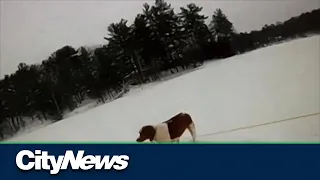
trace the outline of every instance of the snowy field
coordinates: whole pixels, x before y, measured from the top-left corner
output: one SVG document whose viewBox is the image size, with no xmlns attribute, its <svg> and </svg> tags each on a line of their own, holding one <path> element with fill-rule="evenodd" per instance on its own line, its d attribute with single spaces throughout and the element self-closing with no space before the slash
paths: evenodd
<svg viewBox="0 0 320 180">
<path fill-rule="evenodd" d="M 61 121 L 41 128 L 28 133 L 17 136 L 8 141 L 92 141 L 133 142 L 137 138 L 140 127 L 146 124 L 152 124 L 164 121 L 180 112 L 187 112 L 192 116 L 195 122 L 199 141 L 229 142 L 250 141 L 313 141 L 320 142 L 320 69 L 320 36 L 315 36 L 275 45 L 223 60 L 210 62 L 197 70 L 175 78 L 152 85 L 145 86 L 142 90 L 136 90 L 121 98 L 114 101 L 88 110 L 82 113 L 75 114 Z M 186 131 L 182 141 L 190 141 L 190 135 Z"/>
</svg>

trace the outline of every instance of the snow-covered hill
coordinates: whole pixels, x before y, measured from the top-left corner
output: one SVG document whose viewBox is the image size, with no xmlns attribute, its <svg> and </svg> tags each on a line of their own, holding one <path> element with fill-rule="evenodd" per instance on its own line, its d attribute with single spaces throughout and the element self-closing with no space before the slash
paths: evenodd
<svg viewBox="0 0 320 180">
<path fill-rule="evenodd" d="M 61 121 L 26 134 L 22 134 L 8 141 L 98 141 L 127 142 L 135 140 L 142 125 L 162 122 L 180 112 L 189 112 L 195 121 L 199 141 L 316 141 L 320 141 L 320 52 L 320 36 L 318 35 L 268 47 L 219 61 L 214 61 L 206 64 L 200 69 L 155 85 L 146 87 L 142 90 L 131 93 L 124 97 L 109 103 L 93 108 L 82 113 L 71 116 Z M 183 140 L 189 140 L 190 135 L 186 132 Z"/>
</svg>

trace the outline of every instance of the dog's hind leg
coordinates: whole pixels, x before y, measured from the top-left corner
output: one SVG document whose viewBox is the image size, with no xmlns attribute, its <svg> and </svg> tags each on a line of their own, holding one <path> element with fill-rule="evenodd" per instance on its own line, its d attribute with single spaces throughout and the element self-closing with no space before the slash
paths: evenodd
<svg viewBox="0 0 320 180">
<path fill-rule="evenodd" d="M 188 126 L 187 130 L 188 129 L 192 137 L 192 141 L 195 142 L 196 140 L 196 133 L 195 124 L 193 122 Z"/>
</svg>

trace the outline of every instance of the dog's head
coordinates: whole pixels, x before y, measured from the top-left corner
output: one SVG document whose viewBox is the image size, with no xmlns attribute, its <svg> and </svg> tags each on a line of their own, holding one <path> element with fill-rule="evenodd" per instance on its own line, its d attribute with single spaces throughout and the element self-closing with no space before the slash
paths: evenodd
<svg viewBox="0 0 320 180">
<path fill-rule="evenodd" d="M 139 134 L 139 136 L 136 141 L 138 142 L 142 142 L 148 139 L 151 141 L 154 139 L 156 132 L 155 128 L 153 126 L 149 125 L 148 126 L 144 126 L 140 129 Z"/>
</svg>

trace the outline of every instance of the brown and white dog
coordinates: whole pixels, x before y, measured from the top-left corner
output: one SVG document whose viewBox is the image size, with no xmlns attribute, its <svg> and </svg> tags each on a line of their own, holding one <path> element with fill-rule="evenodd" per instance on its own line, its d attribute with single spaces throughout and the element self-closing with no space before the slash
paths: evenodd
<svg viewBox="0 0 320 180">
<path fill-rule="evenodd" d="M 196 140 L 196 132 L 195 125 L 190 115 L 186 113 L 180 113 L 166 121 L 156 125 L 148 125 L 144 126 L 140 129 L 139 134 L 140 134 L 136 141 L 138 142 L 142 142 L 146 140 L 150 140 L 152 142 L 179 142 L 181 137 L 187 128 L 192 136 L 192 141 L 195 142 Z"/>
</svg>

